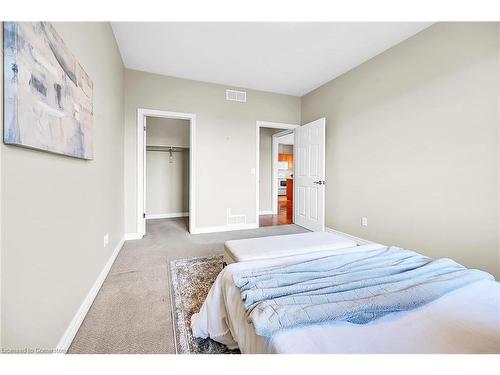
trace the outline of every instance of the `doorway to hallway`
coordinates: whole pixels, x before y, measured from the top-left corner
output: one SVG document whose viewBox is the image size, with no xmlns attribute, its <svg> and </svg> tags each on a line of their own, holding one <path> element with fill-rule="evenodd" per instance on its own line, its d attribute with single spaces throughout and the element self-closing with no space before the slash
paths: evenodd
<svg viewBox="0 0 500 375">
<path fill-rule="evenodd" d="M 298 126 L 296 125 L 269 123 L 258 124 L 258 159 L 257 190 L 258 196 L 257 203 L 258 207 L 257 211 L 260 227 L 290 224 L 294 223 L 294 210 L 293 206 L 294 192 L 293 183 L 294 161 L 294 129 Z"/>
</svg>

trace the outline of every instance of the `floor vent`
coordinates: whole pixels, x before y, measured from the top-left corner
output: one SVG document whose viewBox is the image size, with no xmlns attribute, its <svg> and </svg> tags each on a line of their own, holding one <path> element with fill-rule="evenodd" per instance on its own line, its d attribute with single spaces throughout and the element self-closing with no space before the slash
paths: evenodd
<svg viewBox="0 0 500 375">
<path fill-rule="evenodd" d="M 245 102 L 247 101 L 246 96 L 246 92 L 242 91 L 231 90 L 227 89 L 226 92 L 226 100 L 230 101 Z"/>
</svg>

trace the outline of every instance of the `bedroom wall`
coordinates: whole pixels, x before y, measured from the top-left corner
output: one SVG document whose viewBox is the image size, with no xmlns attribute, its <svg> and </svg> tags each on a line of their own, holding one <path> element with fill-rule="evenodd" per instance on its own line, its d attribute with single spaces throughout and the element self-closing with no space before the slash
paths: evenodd
<svg viewBox="0 0 500 375">
<path fill-rule="evenodd" d="M 2 349 L 55 348 L 115 248 L 124 235 L 123 191 L 123 66 L 110 25 L 106 23 L 56 23 L 55 28 L 94 82 L 94 160 L 88 161 L 12 146 L 0 145 L 2 177 L 1 196 L 1 282 L 2 290 L 1 313 Z M 103 248 L 103 236 L 109 232 L 109 244 Z M 3 99 L 0 89 L 0 104 Z"/>
<path fill-rule="evenodd" d="M 499 52 L 499 27 L 497 23 L 438 23 L 301 98 L 302 124 L 326 116 L 326 226 L 375 241 L 414 249 L 434 257 L 451 257 L 467 266 L 485 269 L 500 278 L 499 218 L 499 161 L 498 154 L 500 65 Z M 361 217 L 368 217 L 368 227 L 360 226 Z"/>
<path fill-rule="evenodd" d="M 189 212 L 189 150 L 188 150 L 173 153 L 173 162 L 170 164 L 168 152 L 146 151 L 146 215 L 159 215 Z M 189 121 L 184 120 L 149 117 L 146 119 L 147 129 L 147 144 L 156 145 L 166 145 L 185 146 L 189 147 Z"/>
<path fill-rule="evenodd" d="M 256 167 L 256 120 L 265 121 L 295 123 L 300 120 L 300 98 L 291 96 L 244 89 L 247 93 L 247 103 L 225 101 L 225 90 L 228 86 L 170 77 L 125 69 L 125 200 L 126 232 L 136 233 L 136 203 L 137 199 L 136 160 L 137 107 L 168 111 L 194 113 L 197 115 L 196 126 L 196 192 L 197 196 L 195 204 L 197 216 L 195 224 L 197 228 L 225 226 L 227 222 L 226 209 L 230 208 L 232 214 L 246 214 L 247 224 L 256 224 L 256 191 L 255 176 L 251 170 Z"/>
</svg>

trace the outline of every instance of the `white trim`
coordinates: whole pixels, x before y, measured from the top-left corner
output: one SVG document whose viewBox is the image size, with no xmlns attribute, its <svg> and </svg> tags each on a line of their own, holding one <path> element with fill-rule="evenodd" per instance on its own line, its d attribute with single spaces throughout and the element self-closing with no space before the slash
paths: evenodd
<svg viewBox="0 0 500 375">
<path fill-rule="evenodd" d="M 138 233 L 126 233 L 124 236 L 124 240 L 126 241 L 133 240 L 137 240 L 142 238 L 144 236 Z"/>
<path fill-rule="evenodd" d="M 259 215 L 270 215 L 274 214 L 273 210 L 262 210 L 264 211 L 259 211 Z"/>
<path fill-rule="evenodd" d="M 328 232 L 334 233 L 348 238 L 354 241 L 359 245 L 361 245 L 373 243 L 373 241 L 368 240 L 358 237 L 339 231 L 328 227 L 325 227 L 325 231 Z"/>
<path fill-rule="evenodd" d="M 281 123 L 277 122 L 261 121 L 257 121 L 257 127 L 264 127 L 278 129 L 294 129 L 300 126 L 300 125 L 295 124 Z"/>
<path fill-rule="evenodd" d="M 101 287 L 109 272 L 125 241 L 125 235 L 117 244 L 110 257 L 98 276 L 87 295 L 80 306 L 58 343 L 56 347 L 60 352 L 67 352 L 73 340 L 85 317 L 91 306 Z"/>
<path fill-rule="evenodd" d="M 178 212 L 174 213 L 154 214 L 146 214 L 146 220 L 151 219 L 157 219 L 172 218 L 185 217 L 189 216 L 189 212 Z"/>
<path fill-rule="evenodd" d="M 196 234 L 211 233 L 231 231 L 240 230 L 253 229 L 258 228 L 258 224 L 256 223 L 252 223 L 254 224 L 233 224 L 220 226 L 204 227 L 199 227 L 195 228 L 193 232 L 190 233 L 192 234 Z"/>
<path fill-rule="evenodd" d="M 189 230 L 192 234 L 195 230 L 196 214 L 195 208 L 196 204 L 195 200 L 196 196 L 196 146 L 195 142 L 196 128 L 196 114 L 175 112 L 150 109 L 138 108 L 137 111 L 137 213 L 137 232 L 141 239 L 145 234 L 145 218 L 142 216 L 145 211 L 145 191 L 146 193 L 145 158 L 146 149 L 145 124 L 146 116 L 189 120 L 190 132 L 190 146 L 189 151 L 190 155 L 189 164 L 189 214 L 190 218 L 189 223 Z"/>
<path fill-rule="evenodd" d="M 295 129 L 301 126 L 300 125 L 294 124 L 278 123 L 274 122 L 262 121 L 256 121 L 256 164 L 255 173 L 256 195 L 256 219 L 258 222 L 259 212 L 259 180 L 260 149 L 260 128 L 262 127 L 280 129 Z M 276 185 L 276 204 L 275 206 L 273 202 L 273 207 L 276 206 L 276 212 L 277 214 L 277 186 L 275 182 L 277 177 L 275 174 L 274 165 L 274 155 L 276 152 L 276 164 L 277 162 L 277 150 L 275 150 L 273 146 L 272 154 L 273 152 L 273 166 L 272 181 L 274 182 L 273 186 Z M 273 191 L 273 198 L 274 196 L 274 189 Z"/>
</svg>

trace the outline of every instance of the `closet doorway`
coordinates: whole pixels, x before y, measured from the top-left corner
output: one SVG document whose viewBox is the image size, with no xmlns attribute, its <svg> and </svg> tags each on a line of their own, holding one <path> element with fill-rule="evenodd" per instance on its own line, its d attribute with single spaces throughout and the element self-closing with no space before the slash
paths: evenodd
<svg viewBox="0 0 500 375">
<path fill-rule="evenodd" d="M 195 114 L 138 109 L 138 209 L 137 216 L 138 238 L 142 238 L 146 231 L 146 220 L 153 219 L 182 218 L 191 233 L 194 227 L 194 142 Z"/>
</svg>

